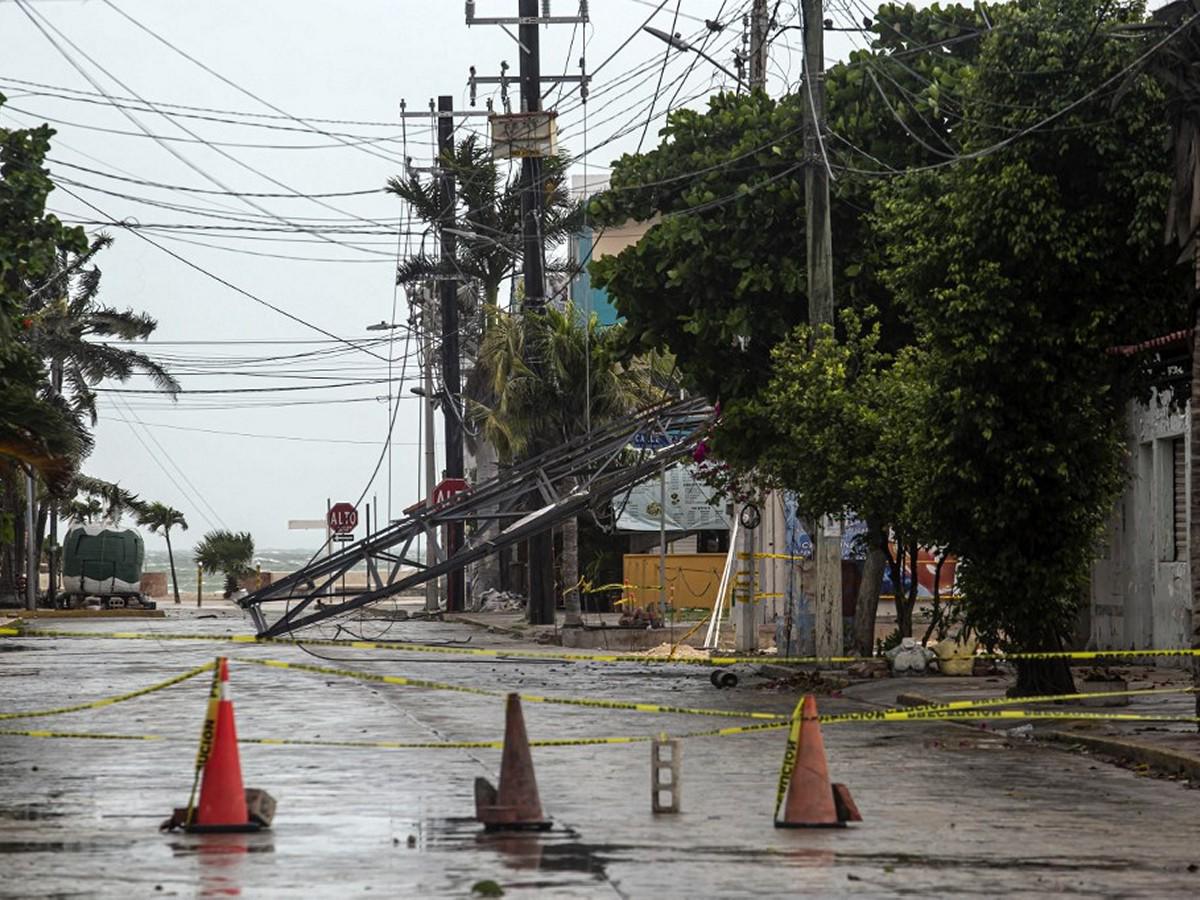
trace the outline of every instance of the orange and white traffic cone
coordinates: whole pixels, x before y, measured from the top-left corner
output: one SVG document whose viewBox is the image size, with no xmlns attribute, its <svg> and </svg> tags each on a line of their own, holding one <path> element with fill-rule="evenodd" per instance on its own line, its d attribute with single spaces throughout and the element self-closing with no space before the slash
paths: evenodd
<svg viewBox="0 0 1200 900">
<path fill-rule="evenodd" d="M 781 776 L 775 814 L 775 826 L 789 828 L 814 827 L 843 827 L 846 822 L 862 820 L 846 786 L 841 784 L 831 784 L 815 698 L 811 695 L 805 695 L 794 714 Z M 783 817 L 779 815 L 782 799 Z"/>
<path fill-rule="evenodd" d="M 164 824 L 164 828 L 181 827 L 190 832 L 248 832 L 271 826 L 275 807 L 275 801 L 264 791 L 244 788 L 242 778 L 233 705 L 229 692 L 228 660 L 222 656 L 217 662 L 196 764 L 197 773 L 201 778 L 199 802 L 184 809 L 176 809 L 172 818 Z"/>
<path fill-rule="evenodd" d="M 552 823 L 544 819 L 519 697 L 515 692 L 507 695 L 505 738 L 502 754 L 499 788 L 495 788 L 485 778 L 476 778 L 475 785 L 476 819 L 485 825 L 486 830 L 530 830 L 543 831 L 551 828 Z"/>
</svg>

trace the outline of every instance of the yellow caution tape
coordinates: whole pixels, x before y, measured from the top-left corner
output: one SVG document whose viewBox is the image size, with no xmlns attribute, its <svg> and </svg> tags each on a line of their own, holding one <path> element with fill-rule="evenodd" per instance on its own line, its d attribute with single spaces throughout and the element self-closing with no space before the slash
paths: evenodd
<svg viewBox="0 0 1200 900">
<path fill-rule="evenodd" d="M 221 671 L 223 658 L 218 657 L 214 665 L 214 672 L 207 703 L 205 719 L 202 727 L 195 767 L 193 783 L 189 797 L 185 822 L 190 826 L 193 818 L 195 797 L 201 774 L 209 758 L 215 739 L 217 723 L 217 717 L 221 694 Z"/>
<path fill-rule="evenodd" d="M 1199 717 L 1180 715 L 1119 713 L 1087 713 L 1023 710 L 883 710 L 876 712 L 817 717 L 822 726 L 868 721 L 910 722 L 949 720 L 1096 720 L 1198 723 Z M 295 746 L 374 749 L 503 749 L 503 740 L 427 742 L 310 740 L 291 738 L 241 738 L 239 743 L 269 746 Z M 133 735 L 125 734 L 58 732 L 43 730 L 0 730 L 0 736 L 15 736 L 36 738 L 125 741 L 152 741 L 175 740 L 156 734 Z M 531 746 L 561 747 L 630 744 L 652 741 L 657 735 L 635 735 L 580 738 L 530 740 Z M 799 729 L 796 719 L 691 732 L 677 736 L 681 739 L 732 736 L 785 728 Z M 784 792 L 791 775 L 786 780 L 781 777 Z"/>
<path fill-rule="evenodd" d="M 456 647 L 399 642 L 381 642 L 354 640 L 260 638 L 254 635 L 219 635 L 130 632 L 79 632 L 6 627 L 0 629 L 0 636 L 19 636 L 24 638 L 171 641 L 198 641 L 293 646 L 322 646 L 346 649 L 392 651 L 454 656 L 480 656 L 497 658 L 536 659 L 575 663 L 613 663 L 690 664 L 706 666 L 724 666 L 738 664 L 823 664 L 859 662 L 859 657 L 815 657 L 738 656 L 669 658 L 630 654 L 572 654 L 515 649 Z"/>
<path fill-rule="evenodd" d="M 802 709 L 805 697 L 801 696 L 792 713 L 788 738 L 780 774 L 776 800 L 773 816 L 777 819 L 793 774 L 797 757 L 800 737 Z"/>
<path fill-rule="evenodd" d="M 293 670 L 328 676 L 380 683 L 501 698 L 509 692 L 438 682 L 425 679 L 388 675 L 276 660 L 239 659 L 238 662 L 270 668 Z M 775 720 L 785 718 L 774 713 L 692 708 L 626 701 L 559 697 L 530 694 L 519 694 L 522 702 L 654 713 Z"/>
<path fill-rule="evenodd" d="M 439 655 L 456 655 L 540 659 L 577 663 L 673 663 L 722 666 L 737 664 L 822 664 L 863 662 L 865 658 L 849 656 L 818 657 L 734 656 L 674 659 L 633 654 L 571 654 L 515 649 L 457 647 L 399 642 L 349 641 L 317 639 L 260 638 L 254 635 L 219 635 L 122 632 L 79 632 L 10 627 L 0 628 L 0 637 L 131 640 L 162 641 L 199 641 L 302 646 L 326 646 L 365 650 L 381 650 Z M 1116 658 L 1200 657 L 1200 648 L 1173 649 L 1019 652 L 1003 654 L 977 654 L 976 659 L 1004 661 L 1057 659 L 1091 660 Z"/>
<path fill-rule="evenodd" d="M 161 735 L 139 735 L 96 733 L 64 732 L 45 730 L 22 730 L 0 729 L 0 736 L 12 736 L 57 739 L 100 740 L 117 741 L 160 741 L 166 739 Z"/>
<path fill-rule="evenodd" d="M 157 692 L 188 680 L 212 669 L 214 664 L 210 662 L 173 677 L 141 689 L 111 697 L 70 706 L 44 710 L 9 712 L 0 713 L 0 720 L 7 720 L 50 716 L 106 707 Z"/>
<path fill-rule="evenodd" d="M 907 708 L 911 710 L 951 710 L 1033 703 L 1066 702 L 1081 700 L 1163 694 L 1194 693 L 1197 689 L 1191 686 L 1182 686 L 1168 688 L 1127 690 L 1018 697 L 1003 697 L 953 701 L 942 703 L 924 704 Z"/>
</svg>

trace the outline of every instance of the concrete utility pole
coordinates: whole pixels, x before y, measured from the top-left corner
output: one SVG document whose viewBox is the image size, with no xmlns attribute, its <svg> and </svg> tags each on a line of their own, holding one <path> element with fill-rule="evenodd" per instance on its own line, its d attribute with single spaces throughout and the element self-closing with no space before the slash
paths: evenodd
<svg viewBox="0 0 1200 900">
<path fill-rule="evenodd" d="M 825 97 L 823 51 L 823 0 L 802 0 L 804 47 L 804 81 L 802 102 L 807 112 L 804 129 L 806 202 L 808 311 L 810 323 L 814 328 L 833 324 L 835 315 L 828 173 L 823 145 L 825 125 Z M 815 648 L 817 656 L 841 656 L 843 651 L 841 553 L 841 523 L 831 518 L 812 523 L 816 585 L 815 610 Z"/>
<path fill-rule="evenodd" d="M 768 0 L 754 0 L 751 14 L 750 49 L 750 89 L 766 89 L 768 53 L 768 46 L 767 42 L 769 25 Z"/>
<path fill-rule="evenodd" d="M 739 555 L 743 564 L 736 567 L 734 594 L 735 606 L 732 617 L 735 630 L 735 648 L 738 653 L 757 651 L 758 646 L 757 623 L 757 607 L 755 601 L 755 586 L 757 571 L 757 562 L 754 557 L 756 542 L 757 524 L 747 512 L 748 507 L 744 505 L 736 512 L 742 527 L 743 548 Z"/>
<path fill-rule="evenodd" d="M 522 227 L 524 286 L 523 312 L 526 318 L 526 353 L 530 367 L 536 375 L 544 366 L 543 349 L 529 340 L 530 319 L 543 313 L 545 303 L 543 216 L 542 161 L 535 154 L 522 159 Z M 555 620 L 555 594 L 553 532 L 549 530 L 530 537 L 528 544 L 528 576 L 529 598 L 527 619 L 532 624 L 553 624 Z M 540 39 L 537 20 L 539 13 L 539 0 L 519 0 L 520 84 L 521 112 L 538 113 L 541 109 Z M 535 493 L 533 503 L 541 503 Z"/>
<path fill-rule="evenodd" d="M 438 129 L 440 204 L 442 215 L 440 234 L 443 274 L 440 282 L 442 331 L 442 363 L 444 390 L 445 474 L 448 479 L 460 479 L 464 476 L 462 415 L 459 342 L 458 285 L 452 274 L 456 253 L 455 216 L 456 192 L 454 176 L 443 160 L 453 152 L 454 119 L 448 114 L 453 111 L 453 96 L 444 95 L 438 97 Z M 465 571 L 460 567 L 447 574 L 447 611 L 465 610 Z M 446 553 L 450 557 L 463 545 L 464 525 L 460 520 L 447 525 Z"/>
<path fill-rule="evenodd" d="M 425 293 L 425 303 L 422 313 L 426 320 L 423 330 L 423 350 L 425 362 L 423 377 L 423 426 L 425 442 L 424 477 L 426 503 L 432 506 L 436 475 L 435 425 L 432 353 L 432 321 L 431 310 L 432 290 Z M 435 612 L 439 607 L 439 589 L 440 579 L 429 579 L 425 585 L 425 609 Z M 426 535 L 425 540 L 425 558 L 427 566 L 431 567 L 437 563 L 435 547 Z"/>
</svg>

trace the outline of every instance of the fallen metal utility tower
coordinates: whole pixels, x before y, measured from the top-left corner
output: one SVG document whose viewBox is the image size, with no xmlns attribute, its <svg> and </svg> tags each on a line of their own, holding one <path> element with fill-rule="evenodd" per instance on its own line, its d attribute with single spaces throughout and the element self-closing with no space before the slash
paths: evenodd
<svg viewBox="0 0 1200 900">
<path fill-rule="evenodd" d="M 359 609 L 456 570 L 512 544 L 545 531 L 561 521 L 610 502 L 615 495 L 656 474 L 661 467 L 687 455 L 712 421 L 713 411 L 705 401 L 694 399 L 659 405 L 604 428 L 594 430 L 548 452 L 517 465 L 431 508 L 416 508 L 389 527 L 324 558 L 316 559 L 292 574 L 237 601 L 250 612 L 260 637 L 279 637 Z M 439 538 L 439 526 L 466 521 L 477 523 L 476 534 L 448 557 Z M 363 590 L 339 590 L 338 583 L 346 573 L 365 564 L 369 583 Z M 425 535 L 435 552 L 432 566 L 410 554 L 419 535 Z M 639 437 L 637 443 L 655 447 L 628 460 L 630 445 Z M 484 523 L 498 522 L 499 533 L 483 540 Z M 268 620 L 267 605 L 283 605 L 279 618 Z"/>
</svg>

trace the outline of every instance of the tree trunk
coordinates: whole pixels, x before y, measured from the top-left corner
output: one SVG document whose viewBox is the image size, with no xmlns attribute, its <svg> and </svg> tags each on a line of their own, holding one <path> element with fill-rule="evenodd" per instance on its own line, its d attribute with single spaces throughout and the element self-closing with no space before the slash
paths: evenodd
<svg viewBox="0 0 1200 900">
<path fill-rule="evenodd" d="M 50 543 L 49 564 L 49 604 L 52 609 L 57 607 L 58 588 L 59 578 L 60 550 L 58 540 L 58 517 L 59 509 L 57 501 L 50 504 L 49 523 L 49 539 Z"/>
<path fill-rule="evenodd" d="M 180 592 L 179 591 L 175 565 L 173 557 L 173 553 L 169 535 L 169 526 L 164 528 L 164 534 L 167 546 L 171 573 L 174 596 L 174 603 L 181 604 Z"/>
<path fill-rule="evenodd" d="M 562 564 L 564 588 L 565 617 L 563 622 L 567 626 L 581 626 L 583 622 L 581 613 L 578 533 L 578 520 L 574 517 L 570 517 L 564 521 L 562 528 L 563 547 L 562 552 Z"/>
<path fill-rule="evenodd" d="M 935 567 L 932 592 L 931 615 L 931 620 L 922 640 L 923 644 L 927 642 L 936 629 L 938 642 L 946 637 L 946 627 L 943 623 L 947 616 L 940 601 L 940 585 L 943 568 L 949 553 L 944 551 L 940 554 Z"/>
<path fill-rule="evenodd" d="M 886 537 L 880 546 L 884 552 L 887 565 L 893 587 L 893 597 L 896 619 L 896 628 L 901 637 L 906 636 L 911 636 L 911 627 L 908 635 L 904 632 L 901 620 L 901 608 L 903 604 L 903 548 L 901 543 L 897 540 L 896 551 L 893 556 L 889 543 Z"/>
<path fill-rule="evenodd" d="M 875 630 L 878 605 L 887 558 L 885 547 L 887 536 L 886 528 L 868 523 L 868 547 L 863 574 L 856 598 L 854 628 L 854 638 L 855 650 L 860 656 L 869 657 L 873 655 L 875 644 Z"/>
<path fill-rule="evenodd" d="M 1068 659 L 1050 659 L 1048 660 L 1017 660 L 1017 684 L 1008 692 L 1012 696 L 1026 697 L 1031 696 L 1068 694 L 1075 693 L 1076 689 Z"/>
<path fill-rule="evenodd" d="M 0 535 L 0 594 L 17 602 L 16 574 L 19 570 L 17 557 L 18 539 L 18 505 L 15 487 L 15 468 L 12 477 L 7 477 L 0 484 L 0 513 L 3 517 L 0 526 L 4 531 Z"/>
</svg>

